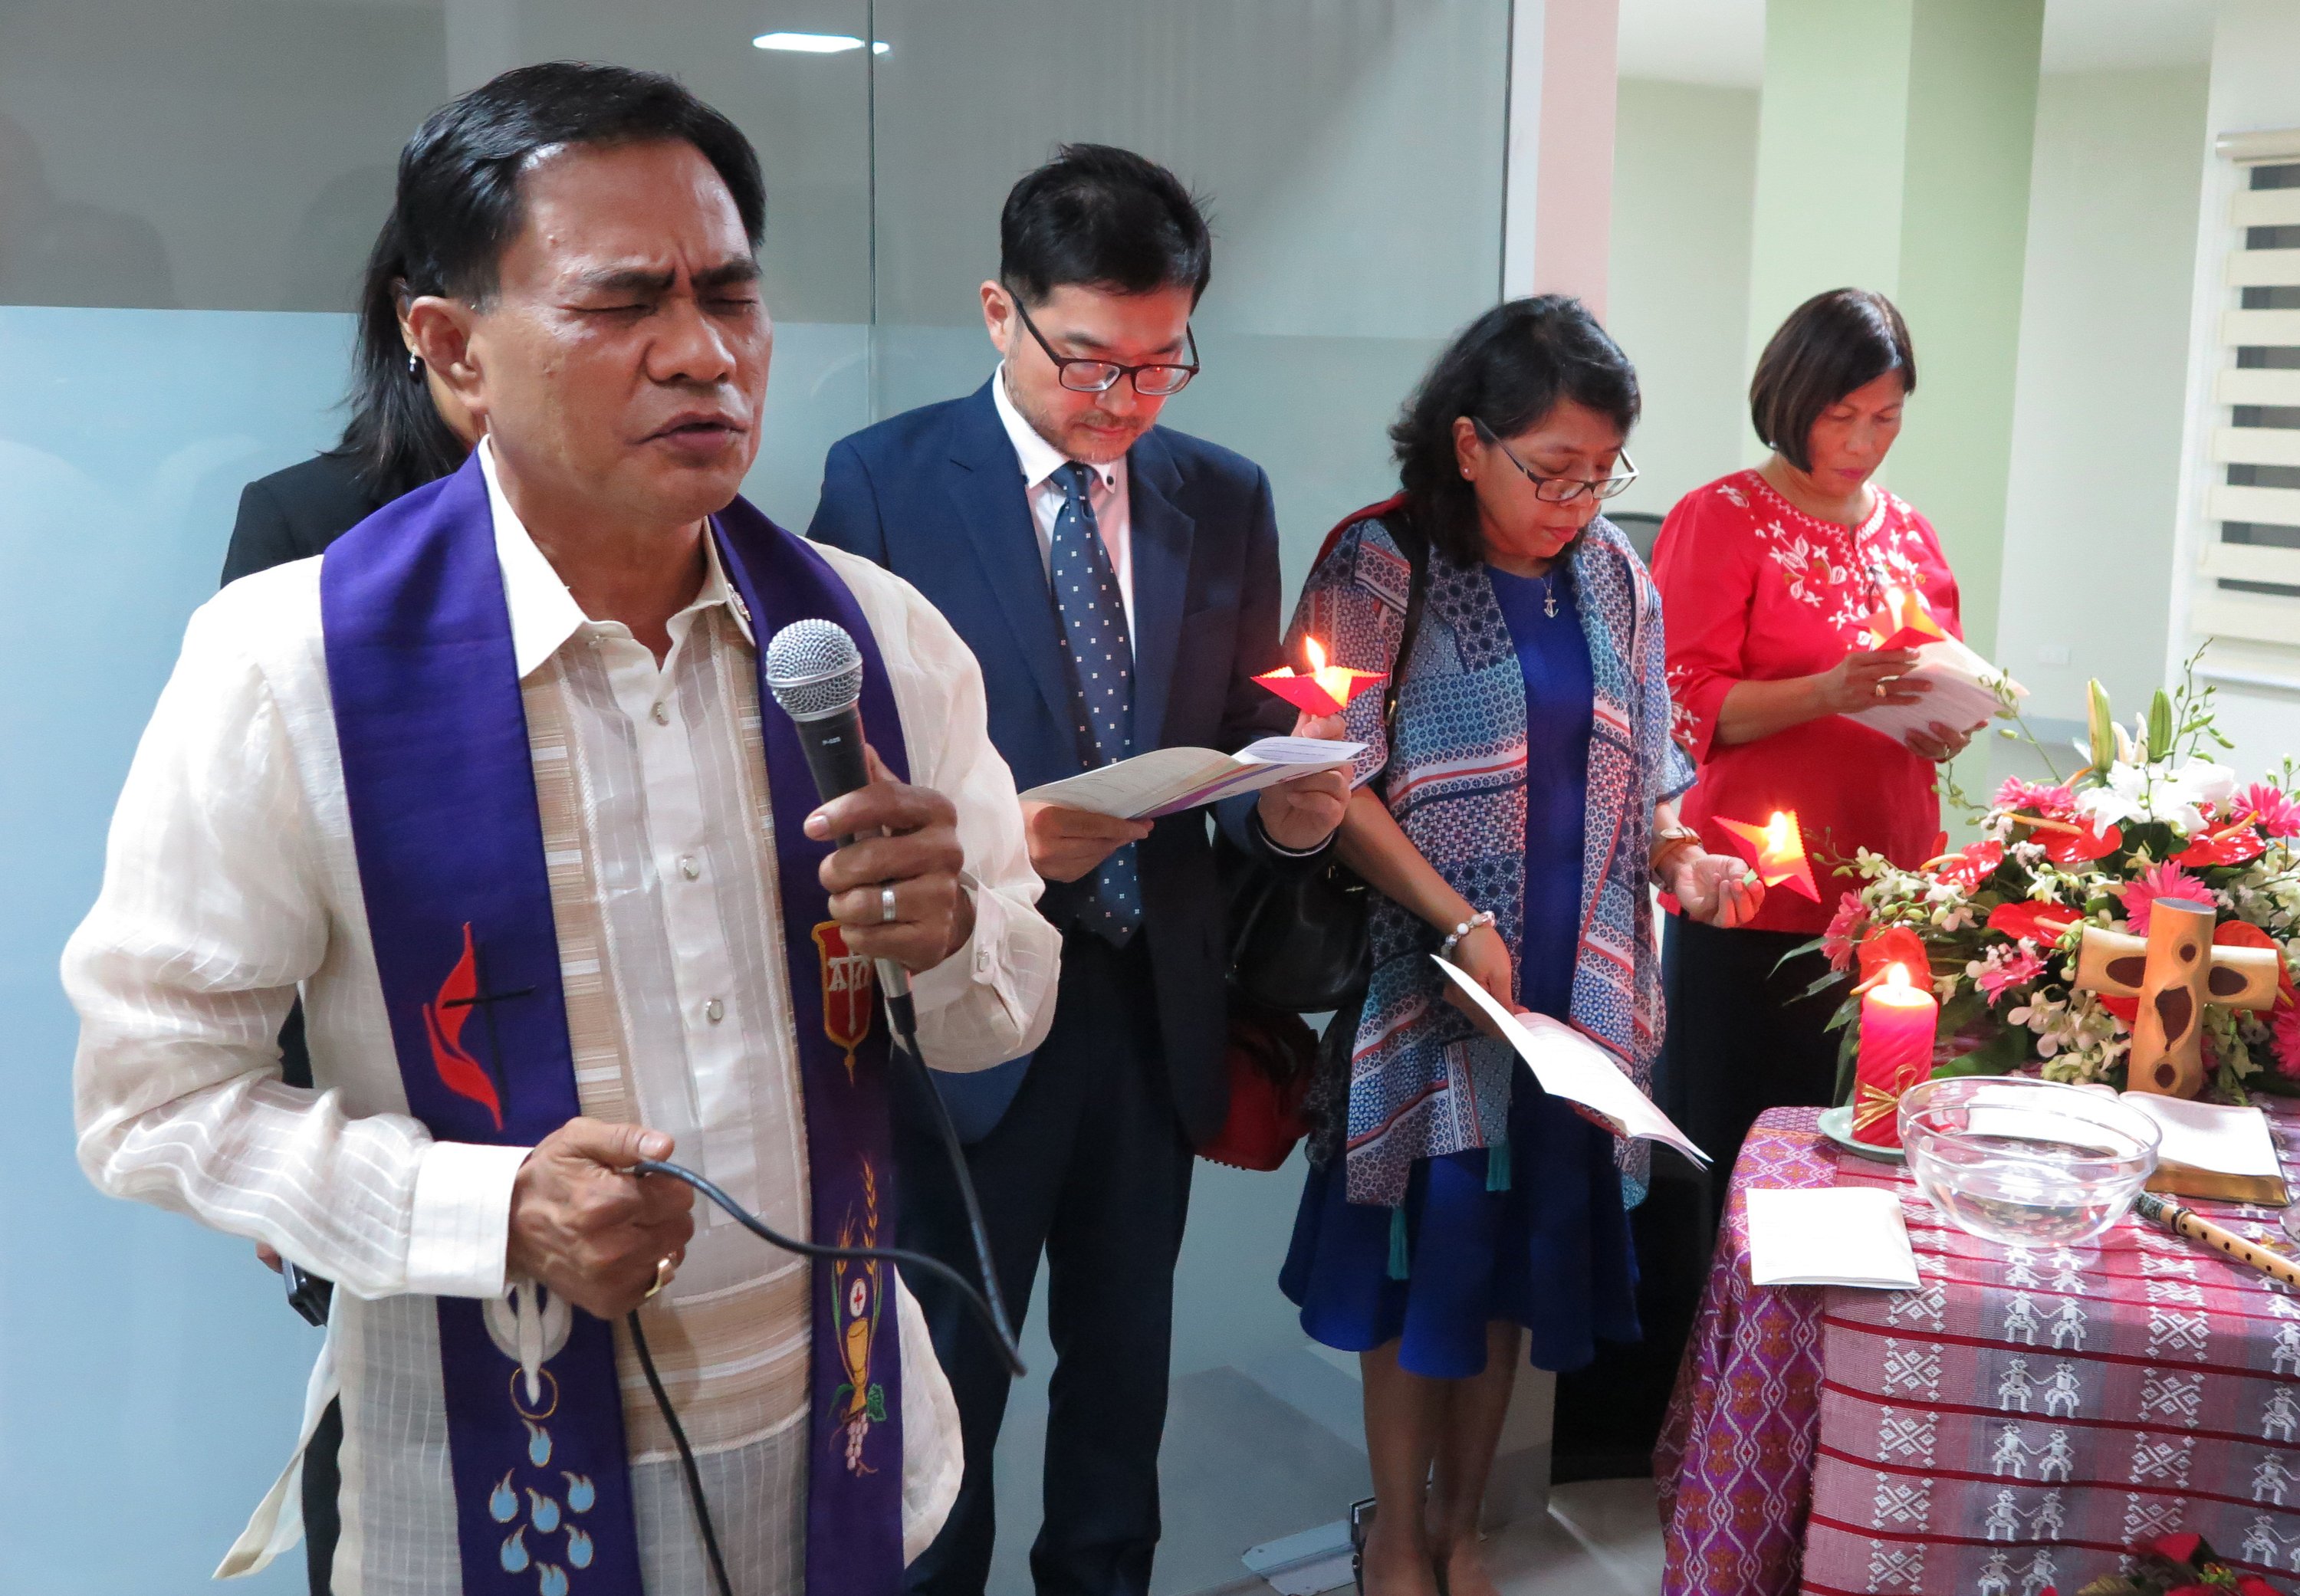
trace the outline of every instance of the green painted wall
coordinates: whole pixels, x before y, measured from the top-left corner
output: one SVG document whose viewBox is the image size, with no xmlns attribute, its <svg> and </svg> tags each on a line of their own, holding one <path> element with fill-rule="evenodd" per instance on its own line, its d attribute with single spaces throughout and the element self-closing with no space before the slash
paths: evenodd
<svg viewBox="0 0 2300 1596">
<path fill-rule="evenodd" d="M 1917 345 L 1921 386 L 1890 468 L 1890 484 L 1931 518 L 1962 588 L 1964 631 L 1986 649 L 1996 628 L 2031 172 L 2044 0 L 1919 0 L 1914 8 L 1897 295 Z"/>
<path fill-rule="evenodd" d="M 1747 356 L 1750 365 L 1788 311 L 1817 291 L 1843 285 L 1898 286 L 1915 0 L 1768 0 L 1749 288 Z M 2041 0 L 1981 0 L 2038 9 Z M 1762 457 L 1752 440 L 1750 459 Z"/>
<path fill-rule="evenodd" d="M 1759 94 L 1753 89 L 1625 79 L 1619 83 L 1607 327 L 1638 366 L 1645 411 L 1629 445 L 1641 476 L 1615 505 L 1619 510 L 1664 514 L 1682 495 L 1738 468 L 1747 434 L 1746 337 Z"/>
</svg>

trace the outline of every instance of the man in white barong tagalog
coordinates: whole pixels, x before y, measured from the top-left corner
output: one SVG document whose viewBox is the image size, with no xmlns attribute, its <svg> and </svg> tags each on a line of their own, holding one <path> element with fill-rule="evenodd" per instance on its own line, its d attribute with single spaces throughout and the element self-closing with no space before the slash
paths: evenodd
<svg viewBox="0 0 2300 1596">
<path fill-rule="evenodd" d="M 1058 964 L 1009 770 L 988 742 L 982 677 L 954 630 L 903 580 L 780 530 L 737 495 L 756 453 L 773 336 L 756 264 L 767 205 L 755 154 L 734 125 L 665 77 L 559 62 L 510 71 L 434 113 L 400 156 L 394 222 L 407 242 L 410 380 L 444 382 L 487 434 L 462 470 L 390 503 L 320 556 L 239 579 L 199 611 L 134 761 L 111 831 L 102 894 L 64 954 L 64 982 L 83 1021 L 74 1084 L 80 1163 L 102 1191 L 183 1211 L 338 1283 L 304 1430 L 339 1395 L 343 1418 L 338 1596 L 889 1596 L 946 1515 L 961 1471 L 955 1411 L 914 1302 L 885 1259 L 809 1262 L 771 1247 L 642 1160 L 684 1165 L 779 1231 L 848 1248 L 891 1244 L 898 1209 L 888 1146 L 888 1026 L 871 989 L 874 960 L 912 973 L 923 1060 L 963 1072 L 1025 1054 L 1045 1038 Z M 860 647 L 871 785 L 821 803 L 792 721 L 762 691 L 768 638 L 797 619 L 834 620 Z M 293 1459 L 218 1573 L 252 1572 L 295 1543 L 300 1522 Z M 314 1085 L 285 1085 L 275 1038 L 301 995 Z"/>
</svg>

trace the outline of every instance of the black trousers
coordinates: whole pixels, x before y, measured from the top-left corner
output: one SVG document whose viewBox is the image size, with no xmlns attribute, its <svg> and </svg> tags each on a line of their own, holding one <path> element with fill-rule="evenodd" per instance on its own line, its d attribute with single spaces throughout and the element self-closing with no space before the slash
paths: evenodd
<svg viewBox="0 0 2300 1596">
<path fill-rule="evenodd" d="M 1772 1106 L 1830 1104 L 1835 1088 L 1838 1035 L 1823 1028 L 1842 997 L 1841 992 L 1798 997 L 1826 968 L 1817 952 L 1777 968 L 1783 955 L 1811 938 L 1807 934 L 1715 928 L 1671 914 L 1664 927 L 1663 969 L 1668 1034 L 1656 1072 L 1656 1096 L 1664 1111 L 1714 1160 L 1709 1174 L 1708 1231 L 1712 1234 L 1721 1215 L 1732 1167 L 1754 1118 Z"/>
<path fill-rule="evenodd" d="M 1040 1596 L 1139 1596 L 1147 1591 L 1160 1526 L 1157 1463 L 1167 1401 L 1173 1274 L 1185 1222 L 1194 1153 L 1178 1119 L 1159 1045 L 1148 958 L 1140 937 L 1122 952 L 1075 931 L 1066 938 L 1055 1020 L 1004 1119 L 967 1151 L 1007 1301 L 1018 1318 L 1029 1301 L 1042 1250 L 1048 1268 L 1047 1327 L 1055 1351 L 1045 1458 L 1043 1525 L 1030 1556 Z M 910 1589 L 922 1596 L 981 1596 L 988 1576 L 996 1531 L 993 1459 L 1011 1381 L 985 1331 L 938 1281 L 912 1278 L 962 1416 L 966 1473 L 958 1500 L 940 1537 L 909 1570 Z M 903 1243 L 948 1262 L 971 1279 L 978 1273 L 955 1185 L 912 1077 L 898 1071 L 895 1118 Z"/>
</svg>

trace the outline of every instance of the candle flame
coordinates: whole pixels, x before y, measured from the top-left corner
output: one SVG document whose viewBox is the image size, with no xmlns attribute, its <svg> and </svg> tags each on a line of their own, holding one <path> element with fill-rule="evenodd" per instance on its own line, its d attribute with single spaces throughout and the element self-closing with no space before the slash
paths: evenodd
<svg viewBox="0 0 2300 1596">
<path fill-rule="evenodd" d="M 1304 649 L 1312 674 L 1326 669 L 1328 662 L 1327 653 L 1315 636 L 1305 634 L 1304 639 Z"/>
<path fill-rule="evenodd" d="M 1888 968 L 1886 985 L 1892 987 L 1907 988 L 1912 985 L 1906 968 L 1902 963 L 1895 962 Z"/>
<path fill-rule="evenodd" d="M 1771 815 L 1766 827 L 1766 852 L 1776 859 L 1788 855 L 1791 850 L 1788 817 L 1784 811 L 1776 810 Z"/>
</svg>

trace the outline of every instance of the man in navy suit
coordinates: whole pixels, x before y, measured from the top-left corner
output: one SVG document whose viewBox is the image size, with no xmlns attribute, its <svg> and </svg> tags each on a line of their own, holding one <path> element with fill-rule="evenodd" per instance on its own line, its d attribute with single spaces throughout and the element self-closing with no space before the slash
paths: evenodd
<svg viewBox="0 0 2300 1596">
<path fill-rule="evenodd" d="M 992 739 L 1025 789 L 1162 745 L 1234 748 L 1293 727 L 1294 712 L 1248 678 L 1279 663 L 1279 567 L 1269 481 L 1249 460 L 1154 423 L 1164 402 L 1198 370 L 1188 322 L 1210 275 L 1210 236 L 1194 200 L 1171 172 L 1122 149 L 1074 145 L 1016 185 L 1001 213 L 1001 275 L 980 287 L 986 326 L 1004 363 L 980 391 L 890 419 L 833 446 L 811 536 L 879 561 L 919 587 L 969 643 L 985 672 Z M 1220 1131 L 1227 1112 L 1221 898 L 1203 810 L 1139 824 L 1035 802 L 1024 806 L 1033 863 L 1049 885 L 1039 908 L 1065 934 L 1056 1020 L 1038 1053 L 945 1093 L 962 1125 L 1008 1302 L 1027 1303 L 1042 1249 L 1049 1265 L 1048 1327 L 1056 1352 L 1046 1452 L 1044 1524 L 1030 1559 L 1041 1596 L 1146 1592 L 1159 1526 L 1156 1462 L 1166 1404 L 1173 1268 L 1183 1233 L 1194 1147 Z M 979 1596 L 988 1576 L 994 1530 L 991 1461 L 1009 1384 L 993 1349 L 946 1292 L 915 1279 L 962 1412 L 967 1475 L 943 1536 L 910 1570 L 914 1592 Z M 1234 841 L 1268 860 L 1300 861 L 1325 848 L 1348 797 L 1339 772 L 1288 783 L 1224 807 L 1218 819 Z M 971 1271 L 960 1203 L 918 1101 L 896 1105 L 904 1242 Z"/>
</svg>

